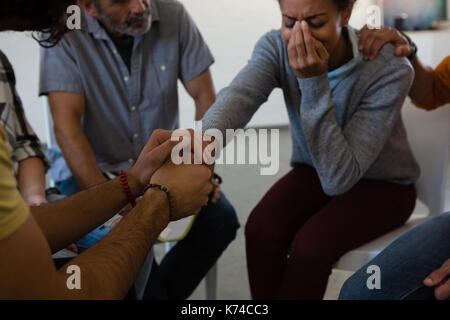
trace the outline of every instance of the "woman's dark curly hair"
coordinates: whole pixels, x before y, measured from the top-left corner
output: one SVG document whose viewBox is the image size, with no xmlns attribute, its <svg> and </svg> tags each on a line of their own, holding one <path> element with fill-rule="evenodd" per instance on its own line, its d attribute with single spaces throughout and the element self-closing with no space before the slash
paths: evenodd
<svg viewBox="0 0 450 320">
<path fill-rule="evenodd" d="M 20 31 L 38 31 L 45 32 L 45 36 L 41 39 L 37 39 L 34 35 L 33 37 L 42 45 L 48 47 L 56 44 L 68 30 L 67 27 L 67 8 L 71 5 L 76 4 L 77 0 L 1 0 L 1 4 L 2 8 L 0 12 L 0 19 L 16 20 L 26 27 L 21 26 L 14 29 Z"/>
<path fill-rule="evenodd" d="M 334 0 L 334 1 L 337 5 L 340 10 L 344 10 L 348 8 L 351 4 L 353 4 L 358 0 Z"/>
</svg>

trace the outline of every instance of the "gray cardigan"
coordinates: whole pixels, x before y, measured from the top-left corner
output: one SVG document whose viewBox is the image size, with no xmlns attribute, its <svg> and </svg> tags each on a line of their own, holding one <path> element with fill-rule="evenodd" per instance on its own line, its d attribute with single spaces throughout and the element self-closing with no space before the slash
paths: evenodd
<svg viewBox="0 0 450 320">
<path fill-rule="evenodd" d="M 267 100 L 273 89 L 279 87 L 283 91 L 289 117 L 293 146 L 292 164 L 306 164 L 315 168 L 319 176 L 324 192 L 330 196 L 342 194 L 351 189 L 360 179 L 381 180 L 406 185 L 414 183 L 421 172 L 410 149 L 400 111 L 413 81 L 414 71 L 407 59 L 395 57 L 393 45 L 386 45 L 374 61 L 368 62 L 354 58 L 349 64 L 353 65 L 351 72 L 344 73 L 336 83 L 330 84 L 330 73 L 307 79 L 297 79 L 290 66 L 285 43 L 279 30 L 274 30 L 263 36 L 256 45 L 251 59 L 230 85 L 219 93 L 216 102 L 203 118 L 203 129 L 215 128 L 221 130 L 243 128 L 262 104 Z M 349 27 L 349 32 L 354 34 L 354 30 Z"/>
</svg>

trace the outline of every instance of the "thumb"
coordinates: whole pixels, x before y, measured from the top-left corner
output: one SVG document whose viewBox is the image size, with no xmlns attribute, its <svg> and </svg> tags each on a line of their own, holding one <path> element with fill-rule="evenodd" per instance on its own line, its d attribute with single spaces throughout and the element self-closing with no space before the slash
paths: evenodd
<svg viewBox="0 0 450 320">
<path fill-rule="evenodd" d="M 161 165 L 165 163 L 171 155 L 172 149 L 180 142 L 168 140 L 163 143 L 157 147 L 152 150 L 152 161 Z"/>
<path fill-rule="evenodd" d="M 407 44 L 400 44 L 396 46 L 395 54 L 400 57 L 405 57 L 410 56 L 412 52 L 411 47 Z"/>
<path fill-rule="evenodd" d="M 450 260 L 448 260 L 442 267 L 436 270 L 435 270 L 429 275 L 427 277 L 424 281 L 424 284 L 429 287 L 438 285 L 439 284 L 446 279 L 446 278 L 450 273 Z"/>
</svg>

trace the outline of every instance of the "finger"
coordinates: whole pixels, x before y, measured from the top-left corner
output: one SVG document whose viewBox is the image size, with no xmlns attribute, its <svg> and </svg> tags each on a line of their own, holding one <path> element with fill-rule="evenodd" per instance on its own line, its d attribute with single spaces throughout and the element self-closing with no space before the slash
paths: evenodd
<svg viewBox="0 0 450 320">
<path fill-rule="evenodd" d="M 396 56 L 403 57 L 407 57 L 411 55 L 412 51 L 411 46 L 410 48 L 409 44 L 401 44 L 403 45 L 398 45 L 395 52 L 396 54 Z"/>
<path fill-rule="evenodd" d="M 359 50 L 362 51 L 364 47 L 367 40 L 368 30 L 367 26 L 363 26 L 365 27 L 358 33 L 359 41 Z"/>
<path fill-rule="evenodd" d="M 295 47 L 297 51 L 297 55 L 300 66 L 301 67 L 305 66 L 306 64 L 306 59 L 307 55 L 304 42 L 303 33 L 300 27 L 300 23 L 296 22 L 294 29 L 295 37 Z"/>
<path fill-rule="evenodd" d="M 156 147 L 160 145 L 171 138 L 172 132 L 173 131 L 158 129 L 153 132 L 150 138 L 149 142 L 147 146 L 150 152 L 152 150 Z"/>
<path fill-rule="evenodd" d="M 155 167 L 154 170 L 156 170 L 160 167 L 170 158 L 172 151 L 172 149 L 176 146 L 178 142 L 169 140 L 167 140 L 167 141 L 152 150 L 152 155 L 151 159 L 152 163 Z"/>
<path fill-rule="evenodd" d="M 219 188 L 215 188 L 214 193 L 213 200 L 212 198 L 212 203 L 217 204 L 218 200 L 219 201 L 221 194 L 221 189 Z"/>
<path fill-rule="evenodd" d="M 69 250 L 75 253 L 78 253 L 79 251 L 77 246 L 75 245 L 77 244 L 71 244 L 66 248 Z"/>
<path fill-rule="evenodd" d="M 362 51 L 365 61 L 366 59 L 367 61 L 372 54 L 372 50 L 371 52 L 372 45 L 376 38 L 373 36 L 366 38 Z"/>
<path fill-rule="evenodd" d="M 295 34 L 294 29 L 291 33 L 290 39 L 289 39 L 287 48 L 289 61 L 291 66 L 294 68 L 296 68 L 298 59 L 298 53 L 296 47 Z"/>
<path fill-rule="evenodd" d="M 315 47 L 315 42 L 311 33 L 308 25 L 306 21 L 302 21 L 301 25 L 302 29 L 302 34 L 304 41 L 305 51 L 306 49 L 307 61 L 310 63 L 317 61 L 318 58 Z"/>
<path fill-rule="evenodd" d="M 380 39 L 375 39 L 372 43 L 372 44 L 369 50 L 370 53 L 369 60 L 374 60 L 377 56 L 380 50 L 383 46 L 385 43 Z"/>
<path fill-rule="evenodd" d="M 450 298 L 450 279 L 447 280 L 447 281 L 435 288 L 435 296 L 437 300 L 449 300 Z"/>
<path fill-rule="evenodd" d="M 429 287 L 438 285 L 440 283 L 450 274 L 450 260 L 449 258 L 440 268 L 435 270 L 424 280 L 424 284 Z"/>
<path fill-rule="evenodd" d="M 323 44 L 322 42 L 316 40 L 315 43 L 316 51 L 318 55 L 321 60 L 326 60 L 327 62 L 329 58 L 329 54 L 327 50 Z"/>
</svg>

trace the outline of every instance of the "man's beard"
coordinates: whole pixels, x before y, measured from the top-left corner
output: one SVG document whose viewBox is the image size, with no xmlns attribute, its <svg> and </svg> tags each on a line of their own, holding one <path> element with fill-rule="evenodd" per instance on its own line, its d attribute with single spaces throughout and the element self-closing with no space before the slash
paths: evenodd
<svg viewBox="0 0 450 320">
<path fill-rule="evenodd" d="M 149 31 L 151 27 L 152 21 L 152 17 L 150 7 L 146 11 L 131 18 L 126 21 L 125 24 L 121 25 L 118 24 L 109 17 L 103 13 L 101 9 L 97 8 L 100 18 L 101 23 L 107 28 L 112 31 L 120 34 L 127 35 L 132 37 L 136 37 L 141 36 Z M 147 19 L 145 27 L 141 27 L 139 28 L 133 27 L 133 23 L 143 20 Z M 144 24 L 146 22 L 141 22 Z"/>
</svg>

